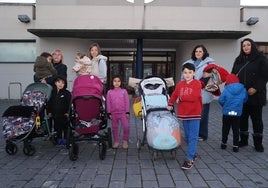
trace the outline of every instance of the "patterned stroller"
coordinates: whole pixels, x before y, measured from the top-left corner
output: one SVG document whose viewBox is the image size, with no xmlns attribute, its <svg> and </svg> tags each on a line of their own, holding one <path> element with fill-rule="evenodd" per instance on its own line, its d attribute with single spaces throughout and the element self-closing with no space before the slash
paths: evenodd
<svg viewBox="0 0 268 188">
<path fill-rule="evenodd" d="M 23 93 L 23 96 L 21 100 L 21 105 L 11 106 L 4 112 L 2 116 L 3 122 L 2 121 L 3 131 L 3 135 L 6 141 L 6 145 L 5 150 L 9 155 L 13 155 L 17 153 L 18 149 L 17 144 L 16 146 L 15 141 L 23 141 L 24 144 L 23 151 L 25 155 L 32 156 L 36 151 L 35 147 L 31 143 L 33 138 L 37 137 L 41 137 L 45 135 L 50 135 L 50 132 L 47 120 L 46 104 L 49 99 L 51 95 L 52 88 L 50 85 L 41 83 L 33 83 L 28 85 Z"/>
<path fill-rule="evenodd" d="M 180 129 L 179 123 L 173 112 L 168 111 L 167 108 L 169 96 L 167 93 L 167 89 L 166 82 L 162 78 L 154 76 L 150 76 L 143 79 L 139 84 L 139 92 L 141 97 L 142 105 L 142 111 L 143 133 L 143 137 L 142 142 L 139 138 L 137 144 L 139 150 L 140 146 L 145 144 L 146 139 L 150 149 L 153 149 L 153 159 L 155 159 L 159 151 L 170 151 L 174 158 L 176 154 L 176 149 L 180 146 L 181 142 L 181 138 Z"/>
<path fill-rule="evenodd" d="M 107 116 L 105 106 L 105 100 L 103 96 L 103 87 L 102 83 L 98 77 L 91 75 L 80 75 L 75 79 L 73 87 L 72 96 L 71 120 L 71 124 L 68 129 L 67 142 L 69 149 L 69 157 L 71 161 L 77 160 L 79 151 L 78 141 L 89 140 L 97 141 L 99 148 L 99 157 L 102 161 L 105 159 L 107 147 L 107 141 L 109 147 L 112 147 L 112 142 L 111 127 L 108 128 L 107 127 Z M 102 131 L 100 130 L 107 129 L 107 131 Z"/>
</svg>

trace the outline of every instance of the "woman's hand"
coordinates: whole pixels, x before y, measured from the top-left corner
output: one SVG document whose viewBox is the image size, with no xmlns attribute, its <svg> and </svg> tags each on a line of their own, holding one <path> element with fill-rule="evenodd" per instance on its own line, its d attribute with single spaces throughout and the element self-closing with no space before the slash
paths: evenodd
<svg viewBox="0 0 268 188">
<path fill-rule="evenodd" d="M 254 88 L 249 88 L 248 90 L 248 94 L 249 96 L 253 95 L 258 91 Z"/>
</svg>

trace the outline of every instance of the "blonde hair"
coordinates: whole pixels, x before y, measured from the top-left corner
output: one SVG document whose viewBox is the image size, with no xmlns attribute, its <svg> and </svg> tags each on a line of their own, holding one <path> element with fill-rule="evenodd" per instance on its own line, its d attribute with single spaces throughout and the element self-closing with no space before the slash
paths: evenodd
<svg viewBox="0 0 268 188">
<path fill-rule="evenodd" d="M 61 56 L 61 59 L 59 63 L 63 63 L 63 54 L 62 50 L 58 49 L 56 49 L 52 54 L 52 56 L 57 53 Z"/>
</svg>

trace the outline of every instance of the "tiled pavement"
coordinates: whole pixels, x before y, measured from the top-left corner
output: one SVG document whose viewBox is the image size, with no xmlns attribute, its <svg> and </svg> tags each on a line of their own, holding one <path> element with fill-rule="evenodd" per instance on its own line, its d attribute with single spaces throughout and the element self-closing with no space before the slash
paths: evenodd
<svg viewBox="0 0 268 188">
<path fill-rule="evenodd" d="M 171 154 L 167 152 L 160 154 L 154 161 L 147 146 L 143 146 L 139 153 L 136 144 L 138 138 L 142 138 L 141 120 L 132 116 L 131 123 L 130 147 L 127 151 L 121 148 L 117 150 L 109 149 L 105 160 L 101 161 L 99 158 L 98 148 L 94 142 L 82 142 L 79 144 L 80 148 L 79 159 L 74 162 L 69 160 L 68 154 L 68 150 L 63 147 L 53 146 L 51 142 L 43 138 L 34 138 L 33 143 L 37 150 L 35 156 L 24 156 L 22 149 L 22 143 L 18 143 L 19 150 L 17 154 L 12 156 L 5 153 L 5 142 L 2 136 L 0 136 L 0 187 L 83 187 L 87 188 L 92 187 L 107 187 L 111 188 L 136 187 L 180 187 L 184 188 L 191 187 L 247 187 L 251 188 L 256 187 L 268 187 L 268 105 L 264 109 L 264 142 L 265 152 L 259 153 L 254 151 L 252 138 L 250 136 L 249 146 L 240 149 L 238 153 L 232 152 L 232 135 L 230 132 L 228 146 L 226 150 L 220 150 L 221 126 L 221 107 L 214 101 L 211 106 L 209 126 L 209 136 L 208 140 L 204 142 L 200 142 L 198 147 L 199 157 L 195 163 L 194 167 L 188 171 L 181 170 L 180 167 L 184 159 L 185 153 L 185 142 L 183 142 L 181 147 L 177 150 L 175 159 L 172 159 Z M 17 103 L 13 100 L 11 104 L 6 100 L 0 100 L 0 110 L 1 114 L 9 105 Z"/>
</svg>

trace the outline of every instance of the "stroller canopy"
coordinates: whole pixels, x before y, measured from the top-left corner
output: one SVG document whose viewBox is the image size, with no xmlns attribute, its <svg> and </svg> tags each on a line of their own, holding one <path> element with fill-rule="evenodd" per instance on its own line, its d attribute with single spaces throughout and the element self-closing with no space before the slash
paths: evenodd
<svg viewBox="0 0 268 188">
<path fill-rule="evenodd" d="M 87 95 L 94 96 L 100 98 L 102 98 L 103 92 L 103 87 L 102 83 L 98 77 L 93 75 L 79 75 L 74 81 L 72 95 L 72 99 L 73 99 L 80 96 L 89 96 Z"/>
<path fill-rule="evenodd" d="M 143 96 L 144 95 L 161 94 L 166 95 L 167 89 L 166 82 L 162 78 L 155 76 L 150 76 L 145 78 L 140 82 L 139 87 L 140 85 L 140 92 Z"/>
<path fill-rule="evenodd" d="M 24 94 L 28 93 L 26 92 L 38 91 L 43 93 L 44 95 L 45 93 L 46 98 L 49 99 L 51 95 L 52 90 L 52 86 L 51 86 L 48 84 L 41 83 L 39 82 L 35 82 L 37 83 L 32 83 L 27 86 L 23 93 Z"/>
</svg>

